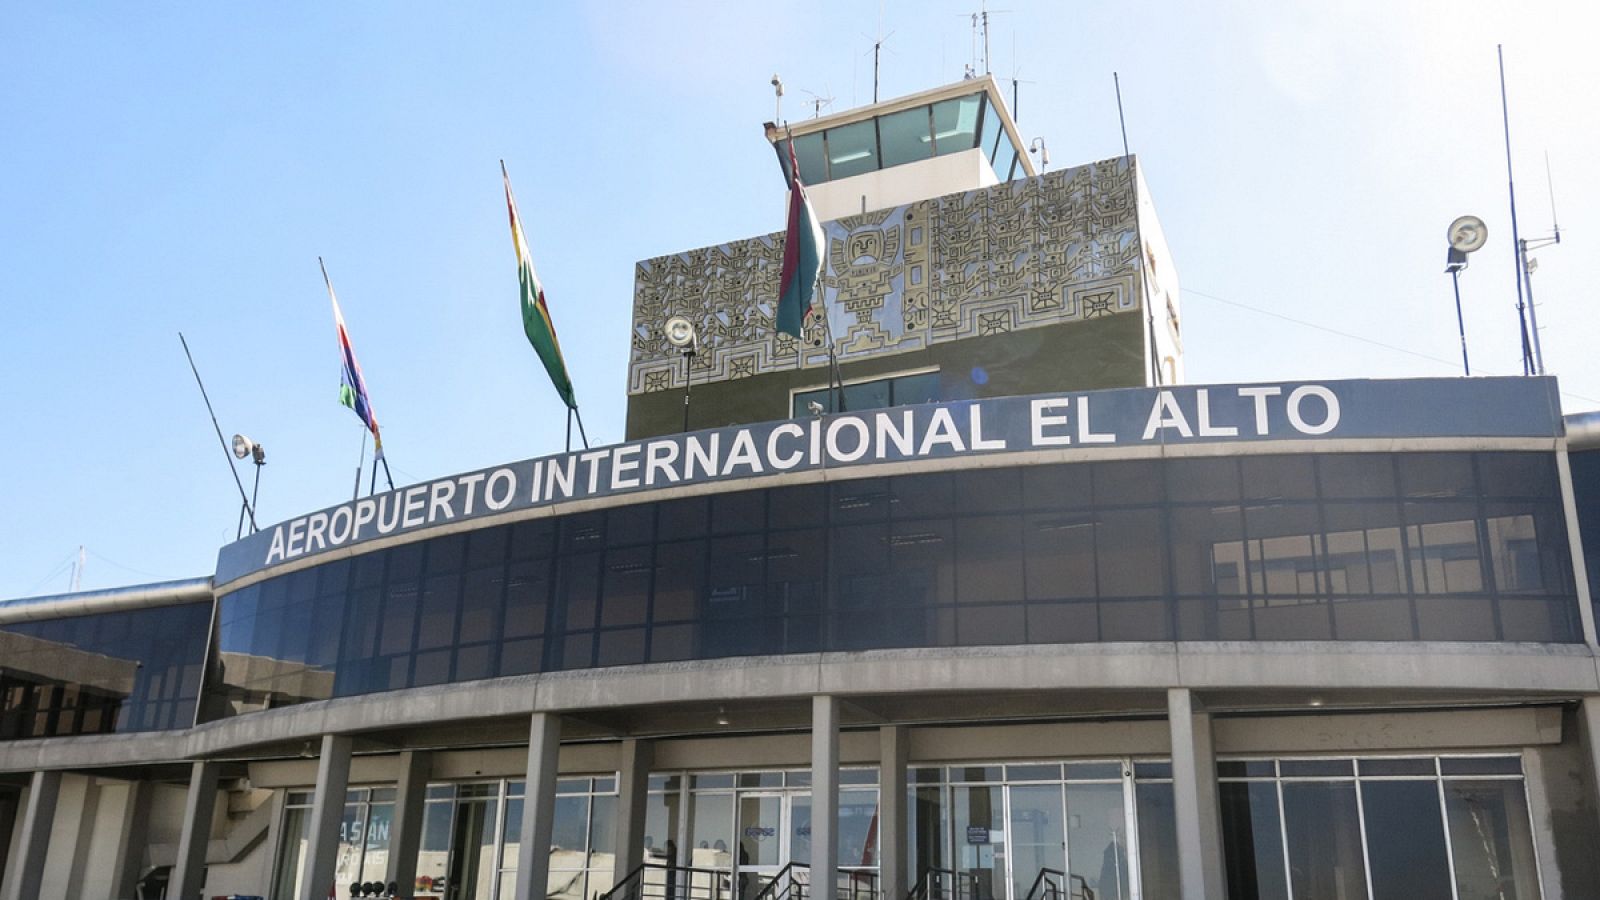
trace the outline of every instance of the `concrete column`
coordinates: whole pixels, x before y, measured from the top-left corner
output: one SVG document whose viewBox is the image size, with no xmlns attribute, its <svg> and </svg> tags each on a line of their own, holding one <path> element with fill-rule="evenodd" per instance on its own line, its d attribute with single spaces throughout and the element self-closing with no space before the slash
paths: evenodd
<svg viewBox="0 0 1600 900">
<path fill-rule="evenodd" d="M 70 857 L 70 864 L 66 884 L 65 897 L 80 897 L 85 894 L 85 879 L 92 868 L 98 868 L 90 858 L 100 801 L 100 786 L 97 779 L 91 776 L 84 779 L 82 799 L 76 813 L 77 819 L 76 838 Z"/>
<path fill-rule="evenodd" d="M 810 867 L 811 900 L 835 900 L 838 882 L 837 829 L 839 799 L 839 700 L 832 696 L 814 696 L 813 701 L 812 751 L 812 855 Z"/>
<path fill-rule="evenodd" d="M 393 813 L 388 861 L 384 881 L 397 883 L 403 896 L 410 896 L 416 880 L 416 866 L 421 840 L 428 780 L 431 774 L 431 754 L 424 751 L 403 751 L 400 755 L 399 775 L 397 780 L 396 799 Z"/>
<path fill-rule="evenodd" d="M 300 900 L 326 900 L 331 886 L 338 888 L 335 895 L 346 893 L 347 886 L 334 886 L 341 824 L 345 806 L 351 762 L 352 738 L 340 735 L 325 735 L 322 739 L 309 828 L 310 841 L 306 858 L 302 860 L 302 888 Z"/>
<path fill-rule="evenodd" d="M 59 771 L 35 771 L 32 776 L 26 806 L 22 815 L 15 858 L 8 863 L 8 889 L 5 900 L 34 900 L 42 894 L 45 866 L 62 776 Z"/>
<path fill-rule="evenodd" d="M 525 793 L 521 831 L 521 842 L 514 900 L 545 900 L 548 885 L 549 851 L 553 828 L 554 804 L 558 769 L 561 722 L 558 716 L 548 713 L 534 713 L 531 720 Z"/>
<path fill-rule="evenodd" d="M 1189 689 L 1173 688 L 1168 691 L 1169 727 L 1171 736 L 1174 798 L 1182 900 L 1207 900 L 1225 896 L 1224 874 L 1214 748 L 1210 715 L 1198 706 Z"/>
<path fill-rule="evenodd" d="M 123 820 L 120 832 L 122 838 L 112 865 L 113 896 L 117 898 L 132 898 L 137 896 L 137 883 L 143 874 L 144 862 L 148 844 L 148 826 L 155 785 L 144 781 L 129 782 L 129 794 L 123 812 Z"/>
<path fill-rule="evenodd" d="M 880 748 L 878 849 L 881 895 L 888 900 L 898 900 L 906 895 L 909 889 L 907 836 L 908 832 L 907 777 L 909 742 L 904 726 L 882 726 L 879 731 Z"/>
<path fill-rule="evenodd" d="M 168 896 L 176 900 L 192 900 L 200 896 L 205 878 L 205 860 L 215 808 L 220 769 L 215 762 L 197 761 L 192 764 L 183 822 L 181 827 L 176 860 L 169 883 Z"/>
<path fill-rule="evenodd" d="M 649 774 L 653 759 L 653 745 L 648 741 L 625 739 L 619 747 L 618 772 L 619 801 L 615 823 L 615 849 L 612 885 L 621 885 L 629 873 L 644 862 L 643 850 Z"/>
</svg>

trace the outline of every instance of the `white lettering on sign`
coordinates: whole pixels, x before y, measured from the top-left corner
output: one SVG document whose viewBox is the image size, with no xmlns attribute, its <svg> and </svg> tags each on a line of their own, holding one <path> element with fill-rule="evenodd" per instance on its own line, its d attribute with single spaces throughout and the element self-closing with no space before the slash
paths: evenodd
<svg viewBox="0 0 1600 900">
<path fill-rule="evenodd" d="M 1002 451 L 1116 444 L 1320 436 L 1338 431 L 1351 396 L 1319 383 L 1110 391 L 906 407 L 724 429 L 568 453 L 413 485 L 291 520 L 235 546 L 255 548 L 252 562 L 236 567 L 248 571 L 388 535 L 519 508 L 691 482 L 750 477 L 795 470 Z"/>
</svg>

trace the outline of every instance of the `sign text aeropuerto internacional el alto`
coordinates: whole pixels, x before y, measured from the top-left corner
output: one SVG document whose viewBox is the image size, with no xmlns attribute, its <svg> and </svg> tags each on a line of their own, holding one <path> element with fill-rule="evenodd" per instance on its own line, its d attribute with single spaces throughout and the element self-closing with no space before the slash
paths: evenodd
<svg viewBox="0 0 1600 900">
<path fill-rule="evenodd" d="M 298 517 L 223 548 L 215 581 L 218 586 L 265 567 L 378 539 L 455 522 L 577 500 L 678 486 L 811 470 L 1027 450 L 1240 441 L 1422 437 L 1554 437 L 1561 428 L 1553 378 L 1508 378 L 1321 382 L 1127 389 L 1043 396 L 999 398 L 881 409 L 664 436 L 519 462 L 417 484 Z"/>
</svg>

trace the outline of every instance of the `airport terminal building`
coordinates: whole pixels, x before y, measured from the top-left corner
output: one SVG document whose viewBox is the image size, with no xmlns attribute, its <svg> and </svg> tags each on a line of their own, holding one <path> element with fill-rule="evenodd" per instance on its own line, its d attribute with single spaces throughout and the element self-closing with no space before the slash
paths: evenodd
<svg viewBox="0 0 1600 900">
<path fill-rule="evenodd" d="M 0 602 L 0 899 L 242 896 L 318 900 L 393 882 L 400 896 L 461 900 L 989 900 L 1521 900 L 1600 897 L 1600 653 L 1590 571 L 1600 570 L 1600 415 L 1563 415 L 1554 378 L 1472 378 L 1184 384 L 1177 275 L 1136 158 L 1038 172 L 988 77 L 782 128 L 767 127 L 782 166 L 793 149 L 830 244 L 815 319 L 799 341 L 774 329 L 781 232 L 641 261 L 636 270 L 626 441 L 437 479 L 310 512 L 221 547 L 214 574 L 187 581 Z M 672 318 L 689 322 L 692 341 L 666 333 Z"/>
</svg>

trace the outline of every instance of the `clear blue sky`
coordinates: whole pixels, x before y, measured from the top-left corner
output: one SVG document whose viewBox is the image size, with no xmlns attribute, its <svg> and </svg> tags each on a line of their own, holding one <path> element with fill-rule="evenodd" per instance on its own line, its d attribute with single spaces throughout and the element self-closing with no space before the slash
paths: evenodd
<svg viewBox="0 0 1600 900">
<path fill-rule="evenodd" d="M 268 448 L 259 512 L 265 524 L 347 498 L 362 431 L 336 399 L 339 362 L 316 257 L 326 258 L 368 380 L 398 483 L 561 450 L 563 410 L 523 336 L 497 160 L 507 161 L 590 433 L 597 444 L 622 438 L 633 264 L 644 258 L 779 229 L 784 191 L 759 125 L 773 115 L 770 75 L 783 75 L 787 118 L 810 115 L 810 91 L 839 110 L 871 101 L 871 46 L 881 12 L 864 2 L 683 3 L 564 4 L 8 4 L 0 20 L 0 598 L 63 591 L 79 544 L 88 549 L 85 589 L 207 574 L 236 527 L 237 496 L 176 336 L 187 334 L 226 433 L 249 433 Z M 1006 1 L 992 19 L 993 71 L 1021 78 L 1021 132 L 1046 139 L 1055 168 L 1120 153 L 1111 72 L 1120 71 L 1131 143 L 1143 162 L 1179 271 L 1190 382 L 1454 374 L 1460 370 L 1448 279 L 1442 273 L 1445 225 L 1464 212 L 1487 219 L 1492 241 L 1461 280 L 1475 373 L 1520 371 L 1494 44 L 1506 44 L 1520 220 L 1525 238 L 1550 230 L 1544 159 L 1548 150 L 1565 242 L 1541 254 L 1536 280 L 1545 354 L 1572 411 L 1600 407 L 1594 298 L 1584 285 L 1600 239 L 1600 122 L 1592 92 L 1600 80 L 1594 4 L 1419 3 L 1158 3 Z M 971 57 L 970 0 L 885 0 L 882 93 L 886 98 L 957 80 Z"/>
</svg>

